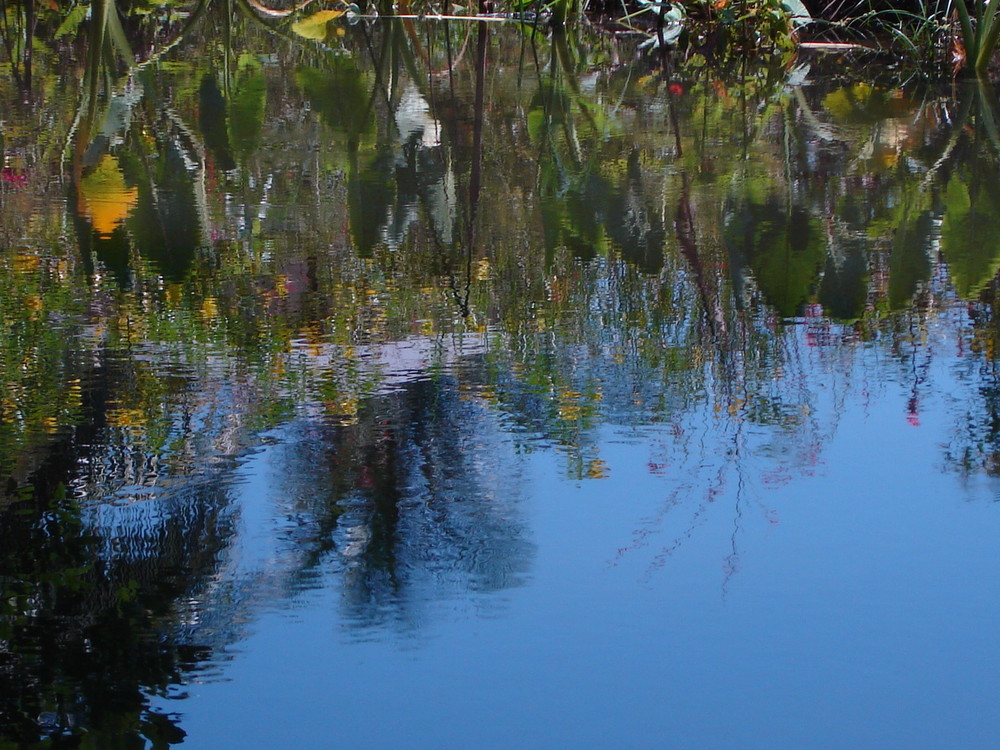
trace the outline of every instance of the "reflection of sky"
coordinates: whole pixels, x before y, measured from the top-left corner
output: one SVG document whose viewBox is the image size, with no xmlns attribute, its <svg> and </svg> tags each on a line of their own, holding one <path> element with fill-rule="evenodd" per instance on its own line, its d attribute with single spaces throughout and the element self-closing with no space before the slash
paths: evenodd
<svg viewBox="0 0 1000 750">
<path fill-rule="evenodd" d="M 479 411 L 480 425 L 468 428 L 494 463 L 490 476 L 517 471 L 521 501 L 515 506 L 535 550 L 524 585 L 490 593 L 418 585 L 412 593 L 422 614 L 408 629 L 374 628 L 359 636 L 350 610 L 343 607 L 343 564 L 326 566 L 282 606 L 261 614 L 221 682 L 193 686 L 191 699 L 175 704 L 192 747 L 682 747 L 715 748 L 826 747 L 992 747 L 1000 738 L 1000 725 L 990 703 L 999 685 L 997 539 L 1000 526 L 991 483 L 964 487 L 962 477 L 940 471 L 942 438 L 952 424 L 954 404 L 969 386 L 955 376 L 954 343 L 937 337 L 940 356 L 921 376 L 927 387 L 918 425 L 907 419 L 912 386 L 905 369 L 872 347 L 858 346 L 852 360 L 812 347 L 805 351 L 812 416 L 823 437 L 818 455 L 780 449 L 788 430 L 736 424 L 701 405 L 680 425 L 601 427 L 594 439 L 608 476 L 595 482 L 564 479 L 562 452 L 547 442 L 530 442 L 531 452 L 514 454 L 490 412 Z M 246 481 L 239 500 L 245 530 L 240 549 L 246 568 L 273 569 L 282 554 L 274 545 L 273 525 L 288 517 L 287 485 L 273 471 L 281 443 L 253 456 L 240 471 Z M 806 340 L 801 326 L 788 335 Z"/>
</svg>

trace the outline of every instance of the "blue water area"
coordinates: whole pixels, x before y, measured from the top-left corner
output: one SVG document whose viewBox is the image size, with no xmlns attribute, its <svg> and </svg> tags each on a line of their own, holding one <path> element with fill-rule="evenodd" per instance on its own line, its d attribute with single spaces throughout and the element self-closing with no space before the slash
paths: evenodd
<svg viewBox="0 0 1000 750">
<path fill-rule="evenodd" d="M 952 358 L 929 373 L 948 397 L 935 399 L 918 421 L 907 417 L 907 392 L 879 371 L 874 352 L 861 348 L 846 372 L 817 366 L 811 378 L 816 433 L 796 446 L 799 436 L 734 424 L 706 406 L 678 425 L 604 426 L 594 440 L 604 465 L 601 479 L 567 478 L 565 452 L 541 440 L 524 451 L 490 408 L 463 425 L 490 491 L 481 497 L 504 539 L 450 538 L 465 549 L 439 551 L 460 560 L 440 569 L 436 550 L 421 550 L 398 564 L 392 592 L 356 588 L 360 562 L 339 541 L 305 581 L 273 582 L 251 600 L 241 634 L 204 678 L 193 679 L 183 700 L 154 702 L 164 711 L 177 713 L 193 747 L 687 747 L 710 748 L 991 747 L 1000 737 L 1000 724 L 991 708 L 1000 651 L 993 637 L 998 621 L 995 541 L 1000 525 L 993 485 L 940 471 L 950 400 L 961 396 Z M 245 540 L 231 554 L 262 578 L 282 577 L 281 562 L 293 552 L 272 546 L 298 493 L 318 492 L 307 477 L 288 484 L 288 454 L 298 452 L 303 426 L 294 425 L 240 467 L 232 490 Z M 504 545 L 514 558 L 494 589 L 468 571 Z M 424 494 L 406 514 L 433 514 L 434 498 Z"/>
</svg>

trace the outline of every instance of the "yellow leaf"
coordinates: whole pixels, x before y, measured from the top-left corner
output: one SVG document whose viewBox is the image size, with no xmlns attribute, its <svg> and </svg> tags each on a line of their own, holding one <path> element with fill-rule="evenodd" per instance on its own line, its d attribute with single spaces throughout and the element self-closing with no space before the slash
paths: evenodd
<svg viewBox="0 0 1000 750">
<path fill-rule="evenodd" d="M 20 251 L 12 258 L 12 267 L 15 272 L 22 273 L 27 273 L 36 271 L 39 267 L 41 263 L 41 259 L 38 255 L 28 251 Z"/>
<path fill-rule="evenodd" d="M 489 259 L 483 258 L 477 261 L 475 275 L 476 280 L 483 281 L 490 279 L 491 269 L 491 265 Z"/>
<path fill-rule="evenodd" d="M 202 302 L 201 311 L 204 318 L 209 320 L 214 319 L 218 316 L 218 309 L 217 300 L 211 296 L 206 296 Z"/>
<path fill-rule="evenodd" d="M 599 458 L 597 458 L 592 460 L 588 463 L 586 472 L 589 479 L 599 479 L 606 478 L 609 473 L 609 468 L 606 462 Z"/>
<path fill-rule="evenodd" d="M 168 285 L 167 286 L 165 291 L 167 302 L 172 306 L 178 306 L 183 296 L 183 290 L 181 285 L 177 283 L 173 283 Z"/>
<path fill-rule="evenodd" d="M 80 189 L 83 199 L 82 211 L 91 222 L 94 229 L 100 237 L 110 237 L 115 228 L 122 223 L 138 200 L 138 189 L 127 187 L 116 157 L 106 153 L 100 162 L 92 172 L 81 180 Z"/>
<path fill-rule="evenodd" d="M 323 42 L 327 35 L 327 24 L 331 21 L 339 17 L 344 14 L 344 10 L 323 10 L 315 13 L 292 24 L 292 31 L 305 38 Z"/>
</svg>

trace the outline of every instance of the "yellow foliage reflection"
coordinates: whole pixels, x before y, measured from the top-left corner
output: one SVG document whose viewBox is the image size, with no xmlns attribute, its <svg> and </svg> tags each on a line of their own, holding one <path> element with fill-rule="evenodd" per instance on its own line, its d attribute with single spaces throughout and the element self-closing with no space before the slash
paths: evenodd
<svg viewBox="0 0 1000 750">
<path fill-rule="evenodd" d="M 110 237 L 116 227 L 124 222 L 132 208 L 137 204 L 138 190 L 127 186 L 117 160 L 112 154 L 105 154 L 95 169 L 81 180 L 80 191 L 82 199 L 80 208 L 100 237 Z"/>
</svg>

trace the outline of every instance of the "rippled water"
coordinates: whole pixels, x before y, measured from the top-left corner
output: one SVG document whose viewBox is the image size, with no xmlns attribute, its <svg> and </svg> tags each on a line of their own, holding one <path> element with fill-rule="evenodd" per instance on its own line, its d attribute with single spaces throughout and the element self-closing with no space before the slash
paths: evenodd
<svg viewBox="0 0 1000 750">
<path fill-rule="evenodd" d="M 94 34 L 40 36 L 31 97 L 13 75 L 0 84 L 5 102 L 0 201 L 0 743 L 5 746 L 577 748 L 994 748 L 1000 737 L 991 699 L 998 687 L 1000 383 L 996 367 L 1000 207 L 996 94 L 986 84 L 933 85 L 899 77 L 876 61 L 805 54 L 730 74 L 670 61 L 609 35 L 561 37 L 458 25 L 264 26 L 211 8 L 194 28 L 129 26 L 127 37 L 145 63 L 129 71 L 116 49 L 88 57 Z"/>
</svg>

